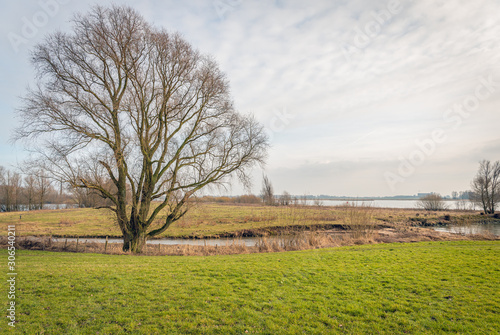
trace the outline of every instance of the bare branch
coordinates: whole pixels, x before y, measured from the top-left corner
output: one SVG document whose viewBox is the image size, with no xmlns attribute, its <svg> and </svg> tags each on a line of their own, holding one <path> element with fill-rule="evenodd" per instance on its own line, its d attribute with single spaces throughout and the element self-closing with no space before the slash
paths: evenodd
<svg viewBox="0 0 500 335">
<path fill-rule="evenodd" d="M 185 205 L 196 192 L 210 185 L 226 183 L 233 174 L 248 182 L 247 169 L 264 162 L 268 145 L 262 126 L 250 116 L 241 115 L 235 111 L 230 95 L 228 81 L 213 59 L 197 51 L 177 33 L 171 33 L 151 26 L 134 10 L 126 6 L 96 7 L 86 14 L 74 16 L 72 33 L 56 33 L 48 36 L 44 42 L 36 46 L 32 58 L 37 74 L 37 87 L 26 94 L 23 107 L 19 112 L 23 122 L 15 138 L 24 140 L 31 148 L 35 137 L 37 143 L 35 159 L 43 164 L 52 176 L 75 187 L 96 192 L 114 206 L 102 205 L 116 213 L 118 223 L 124 235 L 126 250 L 140 251 L 146 238 L 162 233 L 185 213 Z M 147 231 L 160 212 L 165 214 L 165 222 L 158 230 Z M 154 200 L 161 200 L 157 207 Z"/>
</svg>

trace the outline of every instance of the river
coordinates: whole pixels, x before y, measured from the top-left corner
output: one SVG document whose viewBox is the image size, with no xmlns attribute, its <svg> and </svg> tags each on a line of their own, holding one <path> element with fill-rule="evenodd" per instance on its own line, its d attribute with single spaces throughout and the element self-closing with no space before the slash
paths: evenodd
<svg viewBox="0 0 500 335">
<path fill-rule="evenodd" d="M 346 203 L 373 207 L 380 208 L 389 208 L 412 209 L 417 209 L 418 207 L 419 200 L 353 200 L 331 200 L 320 200 L 321 205 L 326 206 L 334 206 L 345 205 Z M 445 205 L 449 209 L 457 209 L 457 205 L 459 204 L 459 200 L 444 200 Z M 306 200 L 307 205 L 316 205 L 315 200 Z M 468 201 L 467 206 L 472 206 Z"/>
</svg>

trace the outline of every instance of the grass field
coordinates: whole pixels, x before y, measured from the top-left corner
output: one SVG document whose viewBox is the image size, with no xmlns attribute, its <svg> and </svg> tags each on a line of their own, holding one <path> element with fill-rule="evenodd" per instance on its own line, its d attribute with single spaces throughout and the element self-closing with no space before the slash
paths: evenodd
<svg viewBox="0 0 500 335">
<path fill-rule="evenodd" d="M 167 257 L 127 256 L 19 251 L 17 262 L 17 333 L 22 334 L 301 334 L 439 334 L 450 333 L 473 334 L 495 334 L 500 330 L 500 241 L 446 242 L 370 245 L 281 253 L 202 257 Z M 7 259 L 6 250 L 0 250 L 2 259 Z M 8 327 L 4 317 L 0 329 Z"/>
<path fill-rule="evenodd" d="M 346 210 L 340 207 L 277 207 L 258 205 L 235 205 L 207 204 L 203 203 L 195 206 L 182 219 L 175 223 L 159 237 L 201 237 L 229 235 L 247 230 L 255 230 L 273 227 L 300 225 L 310 225 L 343 224 L 343 218 L 347 215 Z M 91 236 L 122 236 L 111 213 L 104 209 L 68 209 L 64 210 L 51 210 L 5 213 L 0 213 L 0 225 L 15 224 L 17 233 L 21 235 L 45 235 L 90 237 Z M 410 224 L 415 219 L 424 220 L 432 224 L 443 220 L 444 214 L 451 214 L 452 218 L 470 216 L 470 213 L 450 212 L 429 212 L 412 210 L 370 208 L 373 218 L 373 222 L 380 224 Z M 0 235 L 6 235 L 6 229 L 0 229 Z"/>
</svg>

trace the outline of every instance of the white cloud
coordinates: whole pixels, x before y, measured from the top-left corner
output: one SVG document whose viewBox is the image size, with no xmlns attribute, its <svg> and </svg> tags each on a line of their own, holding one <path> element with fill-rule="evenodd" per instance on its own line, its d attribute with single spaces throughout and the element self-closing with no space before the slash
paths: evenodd
<svg viewBox="0 0 500 335">
<path fill-rule="evenodd" d="M 415 149 L 415 141 L 427 137 L 436 127 L 450 127 L 443 120 L 443 113 L 455 103 L 461 103 L 467 95 L 473 93 L 480 77 L 494 72 L 500 62 L 500 28 L 494 15 L 500 11 L 500 3 L 494 0 L 466 1 L 400 1 L 400 9 L 377 28 L 373 14 L 388 10 L 390 1 L 357 0 L 332 3 L 326 0 L 304 1 L 220 1 L 231 5 L 222 17 L 211 1 L 123 1 L 118 2 L 133 5 L 149 20 L 170 30 L 177 30 L 202 51 L 213 55 L 230 79 L 236 106 L 245 112 L 251 111 L 265 124 L 269 124 L 276 109 L 284 108 L 295 116 L 282 131 L 273 134 L 273 145 L 266 170 L 272 178 L 292 192 L 300 192 L 360 195 L 391 194 L 383 178 L 384 171 L 397 169 L 398 157 L 408 155 Z M 456 132 L 448 132 L 448 140 L 394 192 L 399 193 L 415 193 L 419 190 L 438 191 L 444 193 L 467 186 L 464 176 L 473 175 L 478 154 L 473 148 L 494 148 L 485 153 L 493 160 L 497 146 L 487 146 L 498 141 L 497 129 L 500 87 L 493 96 L 482 102 L 474 115 L 466 119 Z M 2 50 L 8 50 L 1 56 L 2 72 L 1 109 L 0 142 L 8 140 L 7 130 L 13 127 L 14 110 L 26 84 L 31 81 L 32 75 L 28 62 L 27 47 L 19 54 L 13 53 L 6 38 L 7 32 L 21 29 L 21 17 L 31 15 L 38 10 L 36 2 L 30 5 L 10 3 L 1 16 Z M 90 2 L 70 1 L 43 30 L 43 35 L 57 27 L 65 29 L 71 12 L 88 8 Z M 375 29 L 367 44 L 352 53 L 345 53 L 345 45 L 353 47 L 359 29 L 366 34 L 370 23 Z M 8 164 L 12 157 L 5 145 L 0 147 L 0 164 Z M 41 40 L 41 34 L 29 42 L 28 47 Z M 242 192 L 236 186 L 233 193 Z"/>
</svg>

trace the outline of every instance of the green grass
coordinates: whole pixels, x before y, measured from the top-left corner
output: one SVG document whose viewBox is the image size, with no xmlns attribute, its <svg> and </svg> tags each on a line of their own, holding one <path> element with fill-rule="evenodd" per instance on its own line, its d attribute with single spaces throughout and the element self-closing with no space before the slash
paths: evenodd
<svg viewBox="0 0 500 335">
<path fill-rule="evenodd" d="M 473 334 L 495 334 L 500 330 L 500 243 L 493 241 L 475 242 L 447 242 L 371 245 L 283 253 L 201 257 L 166 257 L 126 256 L 18 251 L 17 304 L 17 334 L 211 334 L 256 334 L 435 334 L 450 333 Z M 3 249 L 0 254 L 6 263 L 7 253 Z M 6 328 L 6 320 L 2 320 L 0 330 Z"/>
<path fill-rule="evenodd" d="M 347 214 L 343 209 L 334 207 L 272 207 L 260 205 L 228 205 L 204 203 L 196 206 L 189 211 L 187 215 L 173 225 L 159 237 L 165 237 L 216 236 L 248 230 L 279 226 L 323 224 L 342 224 L 342 217 Z M 122 236 L 111 212 L 104 209 L 70 209 L 68 210 L 51 210 L 5 213 L 0 213 L 0 226 L 4 225 L 15 224 L 17 233 L 23 235 L 55 235 L 71 237 L 76 236 L 84 237 L 95 236 Z M 421 214 L 418 218 L 435 222 L 442 219 L 443 212 L 430 213 L 414 210 L 382 209 L 371 209 L 376 222 L 384 224 L 410 224 L 410 218 L 415 218 L 416 213 Z M 0 229 L 0 235 L 6 235 L 7 229 Z M 461 216 L 464 214 L 456 212 L 453 216 Z"/>
</svg>

